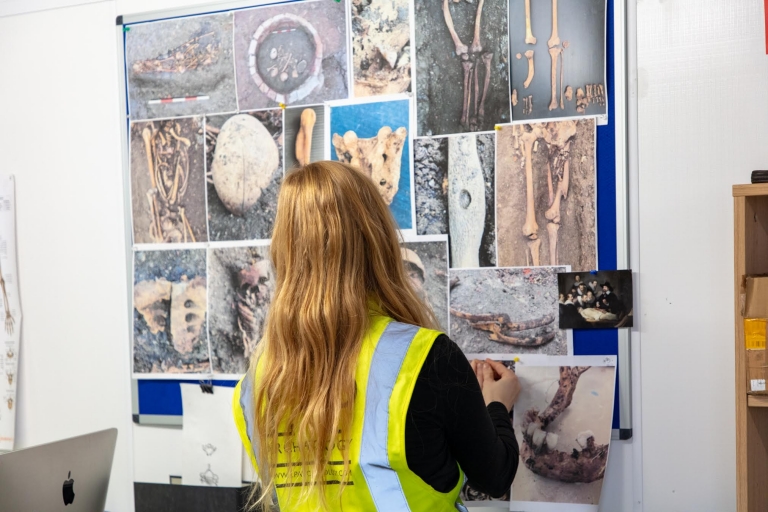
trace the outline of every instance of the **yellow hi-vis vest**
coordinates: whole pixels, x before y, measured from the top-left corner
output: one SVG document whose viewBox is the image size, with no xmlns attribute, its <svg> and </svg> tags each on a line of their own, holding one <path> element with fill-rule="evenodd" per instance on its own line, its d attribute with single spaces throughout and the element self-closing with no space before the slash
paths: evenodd
<svg viewBox="0 0 768 512">
<path fill-rule="evenodd" d="M 369 330 L 364 338 L 357 364 L 355 378 L 357 388 L 351 432 L 346 439 L 338 439 L 331 448 L 325 474 L 327 503 L 332 511 L 356 512 L 360 511 L 467 512 L 458 496 L 465 478 L 459 467 L 459 478 L 452 490 L 446 493 L 438 492 L 408 468 L 405 450 L 405 434 L 406 416 L 416 381 L 428 353 L 439 332 L 397 322 L 388 317 L 372 316 Z M 291 453 L 300 446 L 283 446 L 279 446 L 279 458 L 275 473 L 277 502 L 281 511 L 315 511 L 319 509 L 317 497 L 311 498 L 309 502 L 296 503 L 294 497 L 299 493 L 287 494 L 285 488 L 317 480 L 310 475 L 305 475 L 300 467 L 290 468 Z M 257 462 L 252 440 L 257 439 L 254 430 L 254 373 L 252 368 L 235 388 L 233 411 L 240 436 L 255 468 Z M 343 475 L 343 460 L 339 446 L 348 443 L 350 461 L 349 474 Z M 339 483 L 348 482 L 339 499 Z M 286 472 L 293 471 L 293 479 L 290 484 Z M 261 365 L 257 365 L 256 376 L 260 375 Z"/>
</svg>

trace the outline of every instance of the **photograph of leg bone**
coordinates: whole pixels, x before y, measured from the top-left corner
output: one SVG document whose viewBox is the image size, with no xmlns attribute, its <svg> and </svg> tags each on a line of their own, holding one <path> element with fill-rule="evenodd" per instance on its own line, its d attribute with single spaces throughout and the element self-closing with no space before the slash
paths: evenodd
<svg viewBox="0 0 768 512">
<path fill-rule="evenodd" d="M 531 19 L 530 0 L 525 0 L 525 25 L 526 29 L 525 42 L 527 44 L 536 45 L 537 39 L 533 36 L 531 26 Z"/>
<path fill-rule="evenodd" d="M 518 351 L 555 355 L 567 353 L 567 336 L 565 332 L 557 328 L 558 306 L 552 287 L 557 279 L 556 273 L 566 267 L 529 268 L 450 269 L 451 288 L 450 293 L 450 335 L 465 353 L 514 353 Z"/>
<path fill-rule="evenodd" d="M 316 114 L 313 109 L 307 108 L 302 111 L 300 128 L 296 138 L 295 152 L 297 160 L 300 166 L 306 166 L 310 161 L 310 157 L 312 145 L 312 136 L 314 127 L 316 120 Z"/>
<path fill-rule="evenodd" d="M 558 108 L 557 83 L 557 68 L 559 57 L 562 51 L 562 47 L 553 47 L 549 49 L 549 53 L 551 60 L 551 100 L 549 106 L 550 111 L 554 110 Z"/>
<path fill-rule="evenodd" d="M 534 50 L 529 50 L 525 52 L 525 56 L 527 60 L 528 64 L 528 75 L 523 85 L 527 89 L 532 81 L 533 80 L 535 71 L 533 58 L 534 54 Z"/>
<path fill-rule="evenodd" d="M 500 267 L 547 264 L 558 265 L 571 265 L 576 269 L 585 269 L 596 262 L 595 137 L 595 122 L 591 118 L 504 126 L 496 133 L 498 142 L 496 215 L 497 219 L 497 244 Z M 546 236 L 538 229 L 546 225 Z M 532 149 L 537 142 L 540 148 L 536 153 Z"/>
<path fill-rule="evenodd" d="M 560 39 L 558 33 L 558 0 L 552 0 L 552 31 L 551 36 L 548 41 L 548 47 L 551 48 L 560 45 Z"/>
<path fill-rule="evenodd" d="M 520 445 L 520 469 L 513 485 L 512 497 L 514 502 L 539 502 L 598 505 L 600 496 L 610 443 L 615 375 L 615 366 L 598 366 L 582 362 L 595 363 L 595 358 L 576 356 L 552 361 L 553 366 L 527 365 L 523 362 L 515 365 L 515 371 L 524 389 L 516 405 L 513 426 Z M 525 509 L 524 506 L 513 504 L 513 509 Z"/>
</svg>

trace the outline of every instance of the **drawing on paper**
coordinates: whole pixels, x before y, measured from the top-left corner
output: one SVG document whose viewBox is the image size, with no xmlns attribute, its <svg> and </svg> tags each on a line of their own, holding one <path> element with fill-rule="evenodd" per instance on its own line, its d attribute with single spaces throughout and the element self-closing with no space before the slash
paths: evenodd
<svg viewBox="0 0 768 512">
<path fill-rule="evenodd" d="M 450 234 L 450 262 L 452 268 L 471 267 L 491 267 L 496 265 L 495 240 L 495 149 L 494 134 L 468 134 L 444 138 L 422 138 L 414 140 L 416 227 L 418 235 L 437 234 Z"/>
<path fill-rule="evenodd" d="M 275 107 L 282 103 L 290 106 L 321 103 L 330 100 L 347 98 L 347 39 L 345 14 L 346 2 L 333 2 L 306 1 L 267 7 L 261 7 L 235 12 L 235 55 L 239 108 L 245 110 Z"/>
<path fill-rule="evenodd" d="M 422 242 L 406 242 L 401 245 L 401 255 L 406 268 L 406 274 L 417 293 L 432 310 L 442 330 L 448 332 L 448 272 L 447 241 L 424 241 Z"/>
<path fill-rule="evenodd" d="M 217 450 L 216 446 L 213 445 L 209 443 L 202 446 L 202 449 L 206 455 L 207 456 L 211 456 Z"/>
<path fill-rule="evenodd" d="M 210 329 L 213 370 L 216 373 L 239 374 L 244 373 L 248 367 L 249 358 L 262 336 L 268 310 L 274 291 L 275 282 L 273 270 L 269 259 L 269 247 L 265 246 L 251 247 L 219 248 L 211 249 L 209 259 Z"/>
<path fill-rule="evenodd" d="M 618 271 L 602 271 L 591 273 L 562 273 L 558 275 L 560 319 L 560 327 L 564 329 L 585 328 L 616 328 L 633 326 L 633 291 L 631 270 L 620 270 Z"/>
<path fill-rule="evenodd" d="M 597 267 L 595 119 L 573 120 L 503 126 L 497 133 L 497 193 L 496 204 L 498 261 L 500 266 L 570 265 L 574 271 L 591 271 Z"/>
<path fill-rule="evenodd" d="M 134 253 L 134 278 L 133 301 L 134 308 L 133 351 L 135 373 L 203 373 L 210 369 L 206 323 L 207 303 L 206 252 L 203 248 L 194 250 L 138 251 Z"/>
<path fill-rule="evenodd" d="M 268 239 L 271 234 L 276 211 L 278 191 L 283 177 L 282 154 L 282 110 L 276 109 L 231 116 L 206 116 L 206 155 L 209 172 L 207 184 L 208 214 L 208 226 L 211 241 Z"/>
<path fill-rule="evenodd" d="M 233 112 L 237 110 L 232 42 L 233 24 L 232 14 L 225 13 L 130 25 L 130 30 L 125 32 L 126 61 L 130 116 L 134 120 L 187 116 L 207 112 Z"/>
<path fill-rule="evenodd" d="M 465 353 L 539 353 L 553 355 L 567 355 L 567 335 L 558 327 L 557 272 L 568 270 L 564 267 L 529 268 L 450 269 L 450 336 Z"/>
<path fill-rule="evenodd" d="M 200 483 L 210 486 L 218 486 L 218 482 L 219 478 L 217 474 L 212 471 L 209 463 L 206 470 L 200 473 Z"/>
<path fill-rule="evenodd" d="M 6 287 L 6 282 L 2 274 L 2 270 L 0 267 L 0 287 L 2 291 L 3 304 L 5 312 L 5 318 L 4 323 L 5 331 L 8 335 L 12 335 L 14 331 L 14 325 L 15 321 L 11 311 L 10 304 L 8 298 Z"/>
</svg>

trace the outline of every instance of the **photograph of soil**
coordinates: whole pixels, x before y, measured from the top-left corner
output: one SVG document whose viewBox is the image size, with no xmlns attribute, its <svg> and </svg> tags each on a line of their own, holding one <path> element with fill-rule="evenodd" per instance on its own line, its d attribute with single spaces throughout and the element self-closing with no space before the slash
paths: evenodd
<svg viewBox="0 0 768 512">
<path fill-rule="evenodd" d="M 448 329 L 448 284 L 447 241 L 426 241 L 422 242 L 406 242 L 401 245 L 401 251 L 407 274 L 414 288 L 422 299 L 431 307 L 440 325 L 440 329 L 447 333 Z"/>
<path fill-rule="evenodd" d="M 559 366 L 554 360 L 551 366 L 533 366 L 518 364 L 515 371 L 521 385 L 522 390 L 514 409 L 513 427 L 520 447 L 520 463 L 512 488 L 512 510 L 528 510 L 526 504 L 532 502 L 571 504 L 599 504 L 604 473 L 607 463 L 613 417 L 615 366 Z M 565 358 L 575 362 L 581 358 L 576 356 Z M 565 505 L 561 510 L 570 510 Z"/>
<path fill-rule="evenodd" d="M 359 168 L 371 178 L 385 202 L 389 205 L 392 213 L 400 229 L 411 229 L 413 225 L 412 214 L 412 197 L 411 163 L 410 99 L 397 99 L 388 101 L 366 101 L 341 105 L 337 104 L 327 106 L 326 115 L 330 115 L 329 147 L 330 159 L 344 162 Z"/>
<path fill-rule="evenodd" d="M 346 0 L 330 3 L 319 0 L 313 0 L 235 11 L 235 24 L 234 45 L 237 82 L 238 103 L 240 111 L 276 107 L 281 103 L 290 106 L 316 104 L 331 100 L 348 98 L 347 41 L 346 11 L 349 7 Z"/>
<path fill-rule="evenodd" d="M 214 373 L 235 374 L 242 374 L 246 372 L 251 354 L 262 337 L 264 324 L 275 285 L 273 271 L 269 258 L 269 246 L 252 247 L 218 248 L 209 251 L 209 327 L 211 347 L 211 360 Z"/>
<path fill-rule="evenodd" d="M 323 105 L 313 106 L 286 108 L 284 112 L 285 132 L 285 165 L 286 173 L 309 163 L 324 160 L 326 139 L 325 134 L 325 110 Z"/>
<path fill-rule="evenodd" d="M 132 123 L 130 129 L 130 158 L 132 213 L 134 243 L 179 243 L 204 242 L 208 240 L 207 231 L 205 193 L 205 168 L 202 117 Z"/>
<path fill-rule="evenodd" d="M 569 270 L 564 267 L 540 267 L 534 268 L 459 269 L 450 269 L 450 337 L 466 354 L 533 353 L 552 355 L 567 355 L 567 333 L 558 328 L 557 272 Z"/>
<path fill-rule="evenodd" d="M 129 25 L 125 33 L 126 69 L 127 74 L 130 118 L 136 120 L 194 115 L 209 112 L 235 112 L 237 108 L 233 53 L 233 15 L 229 13 L 184 17 L 171 20 Z M 160 102 L 175 97 L 176 102 Z"/>
<path fill-rule="evenodd" d="M 560 320 L 560 328 L 567 329 L 620 328 L 633 326 L 633 287 L 631 270 L 621 270 L 617 271 L 601 271 L 593 273 L 575 272 L 558 274 Z"/>
<path fill-rule="evenodd" d="M 231 116 L 206 116 L 206 153 L 208 174 L 207 197 L 209 237 L 211 241 L 258 240 L 271 238 L 277 204 L 277 197 L 283 177 L 283 122 L 281 108 Z"/>
<path fill-rule="evenodd" d="M 607 113 L 607 99 L 605 59 L 606 23 L 606 0 L 551 1 L 509 0 L 511 79 L 513 94 L 517 96 L 517 104 L 513 101 L 513 120 L 533 120 L 591 115 L 602 115 Z"/>
<path fill-rule="evenodd" d="M 491 267 L 496 265 L 495 228 L 495 138 L 493 134 L 467 134 L 448 138 L 420 138 L 414 140 L 414 158 L 416 227 L 418 235 L 439 234 L 450 234 L 451 247 L 450 260 L 452 268 L 471 267 Z M 478 197 L 484 198 L 484 202 L 472 200 Z"/>
<path fill-rule="evenodd" d="M 206 324 L 207 300 L 206 253 L 205 249 L 185 250 L 134 251 L 133 324 L 133 367 L 135 373 L 210 373 L 210 360 Z"/>
<path fill-rule="evenodd" d="M 416 86 L 418 136 L 431 136 L 480 131 L 493 131 L 495 125 L 510 122 L 508 10 L 507 0 L 486 0 L 482 2 L 459 2 L 427 0 L 415 0 Z"/>
<path fill-rule="evenodd" d="M 498 265 L 505 266 L 570 265 L 574 271 L 590 271 L 597 268 L 595 119 L 583 119 L 503 126 L 497 133 L 496 191 L 497 247 Z"/>
<path fill-rule="evenodd" d="M 370 0 L 352 0 L 351 10 L 352 16 L 352 45 L 354 77 L 354 97 L 362 97 L 409 92 L 411 87 L 411 72 L 409 6 L 409 0 L 392 0 L 385 2 L 374 2 Z"/>
</svg>

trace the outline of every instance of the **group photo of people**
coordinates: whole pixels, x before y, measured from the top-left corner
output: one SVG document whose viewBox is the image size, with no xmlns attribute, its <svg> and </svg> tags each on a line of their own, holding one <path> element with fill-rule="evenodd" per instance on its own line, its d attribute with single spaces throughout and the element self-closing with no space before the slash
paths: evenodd
<svg viewBox="0 0 768 512">
<path fill-rule="evenodd" d="M 632 287 L 631 270 L 611 271 L 568 273 L 558 273 L 560 329 L 632 327 Z"/>
</svg>

